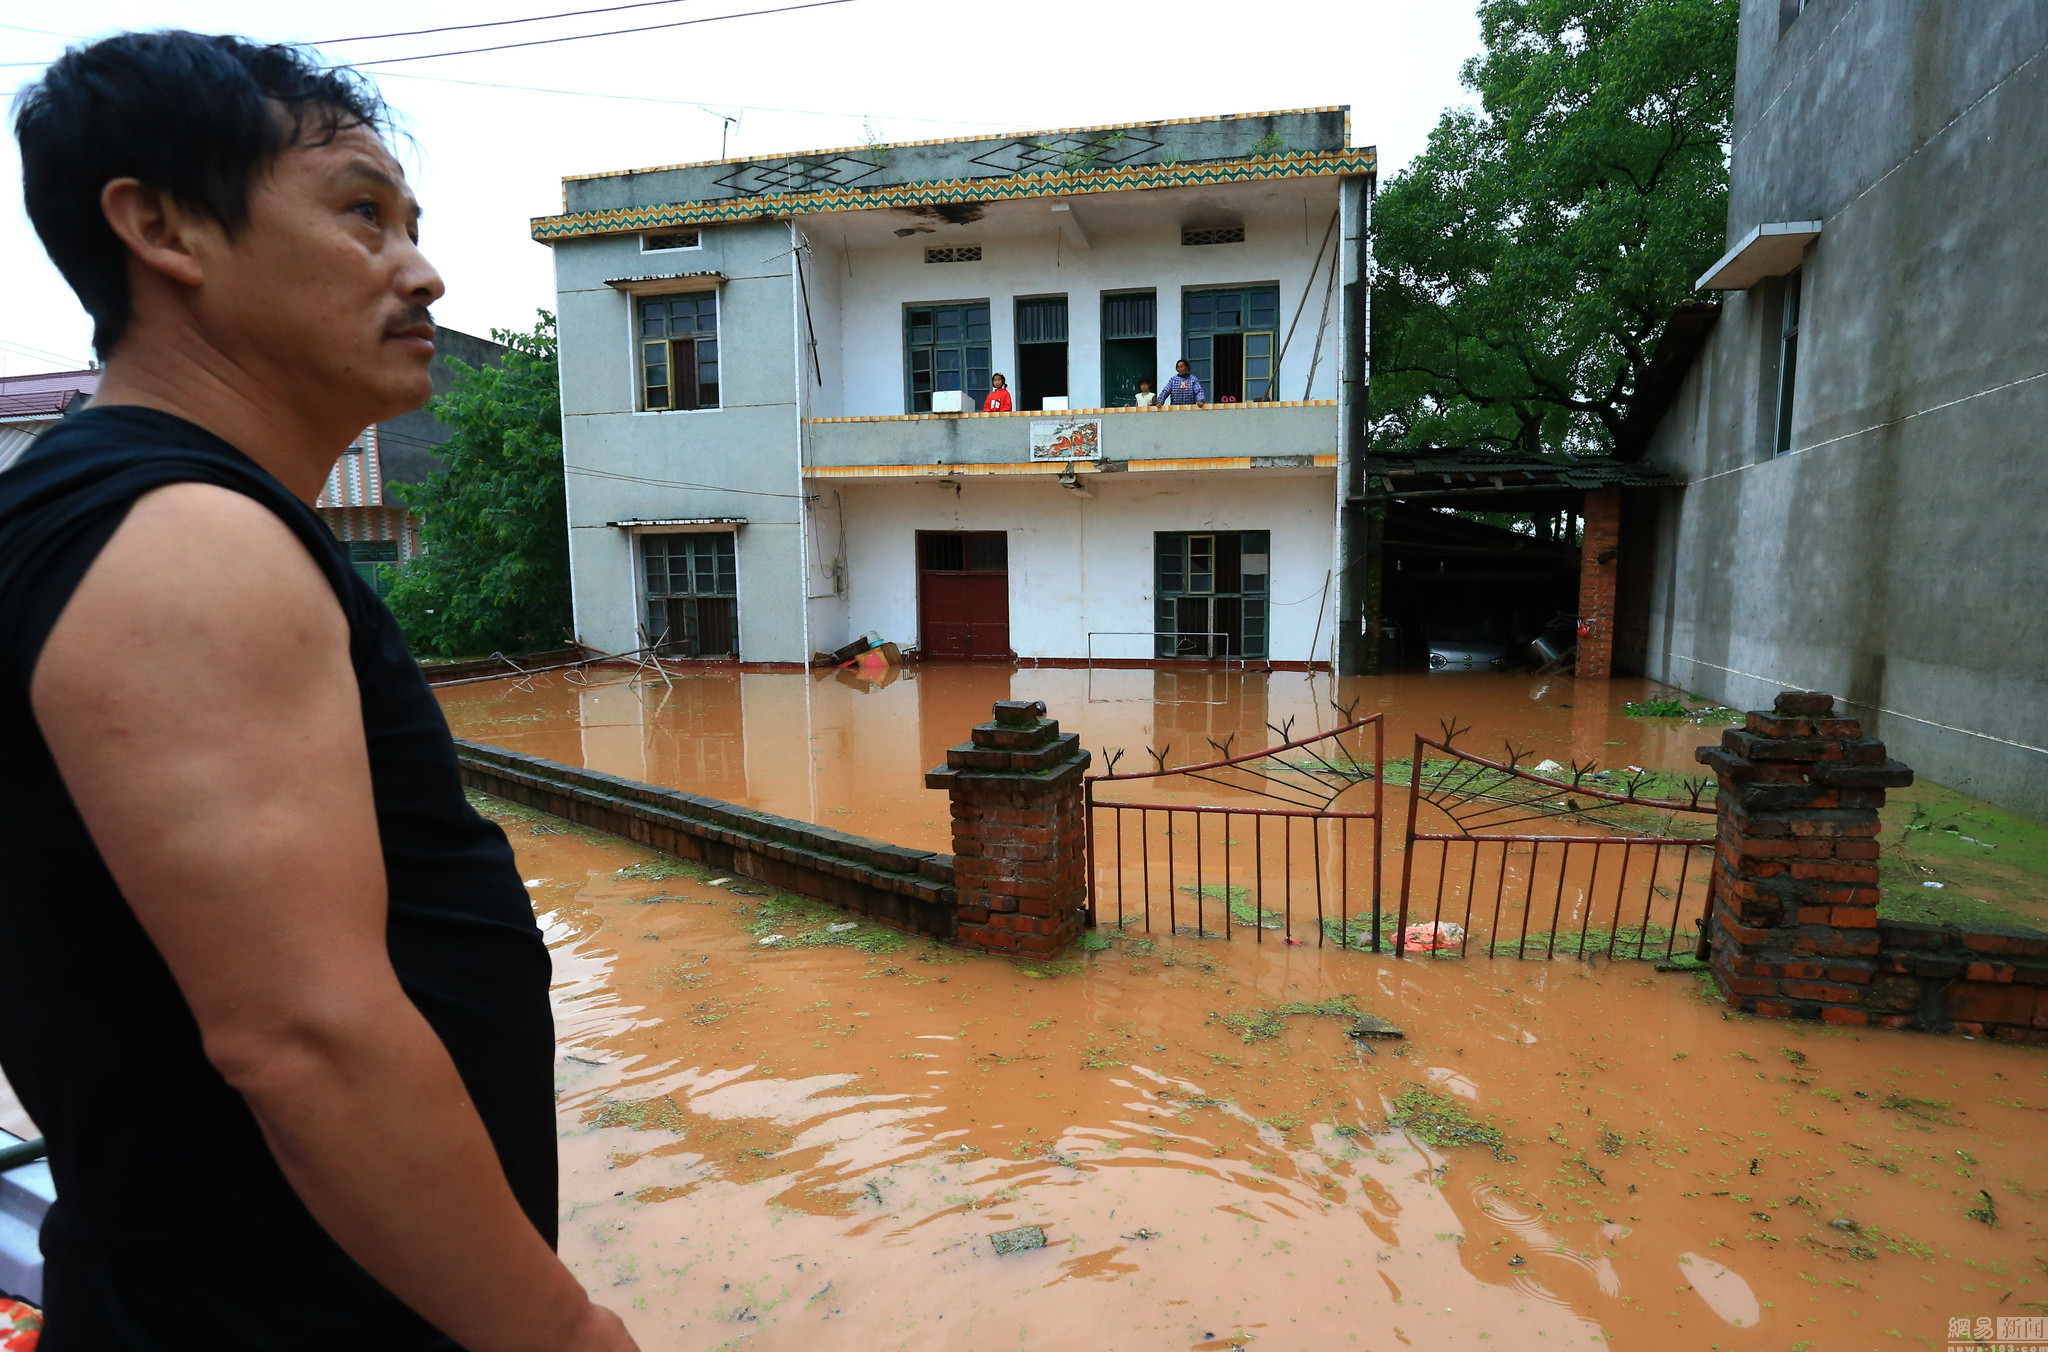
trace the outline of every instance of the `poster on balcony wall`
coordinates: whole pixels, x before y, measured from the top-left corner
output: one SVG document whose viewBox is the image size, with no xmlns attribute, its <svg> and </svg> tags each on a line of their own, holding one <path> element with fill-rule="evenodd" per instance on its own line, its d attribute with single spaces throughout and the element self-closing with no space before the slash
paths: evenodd
<svg viewBox="0 0 2048 1352">
<path fill-rule="evenodd" d="M 1035 461 L 1101 460 L 1100 437 L 1100 419 L 1062 420 L 1033 420 L 1030 424 L 1030 460 Z"/>
</svg>

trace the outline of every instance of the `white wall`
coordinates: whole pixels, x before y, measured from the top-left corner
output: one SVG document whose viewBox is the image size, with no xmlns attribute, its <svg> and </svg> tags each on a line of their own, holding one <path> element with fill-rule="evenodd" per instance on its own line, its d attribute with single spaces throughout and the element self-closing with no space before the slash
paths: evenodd
<svg viewBox="0 0 2048 1352">
<path fill-rule="evenodd" d="M 1087 631 L 1131 631 L 1148 636 L 1153 629 L 1153 532 L 1168 530 L 1269 530 L 1271 535 L 1269 650 L 1273 660 L 1298 661 L 1329 656 L 1335 588 L 1330 586 L 1319 640 L 1315 633 L 1330 563 L 1334 528 L 1334 476 L 1332 471 L 1230 471 L 1199 473 L 1140 473 L 1091 477 L 1092 498 L 1083 498 L 1046 477 L 1011 479 L 966 477 L 954 484 L 929 481 L 851 481 L 824 488 L 826 502 L 836 490 L 844 504 L 848 557 L 847 627 L 852 634 L 872 629 L 905 646 L 918 641 L 915 535 L 918 530 L 1002 530 L 1008 532 L 1011 641 L 1020 658 L 1077 658 L 1087 656 Z M 1097 657 L 1152 658 L 1149 637 L 1097 638 Z"/>
<path fill-rule="evenodd" d="M 1115 227 L 1114 205 L 1101 198 L 1077 197 L 1071 203 L 1091 237 L 1092 248 L 1078 251 L 1050 229 L 1038 233 L 1001 235 L 975 227 L 949 228 L 940 235 L 920 234 L 879 247 L 834 248 L 843 298 L 838 331 L 843 347 L 841 384 L 818 395 L 811 416 L 868 416 L 905 413 L 902 309 L 908 304 L 985 299 L 990 303 L 992 365 L 1016 386 L 1015 298 L 1065 294 L 1069 303 L 1069 396 L 1073 408 L 1099 405 L 1101 397 L 1101 292 L 1152 288 L 1159 299 L 1157 339 L 1161 380 L 1170 374 L 1181 349 L 1181 296 L 1184 289 L 1279 283 L 1281 341 L 1302 300 L 1331 209 L 1319 199 L 1304 212 L 1303 200 L 1261 191 L 1266 210 L 1241 209 L 1248 239 L 1238 244 L 1182 246 L 1179 225 L 1163 219 L 1131 230 Z M 1302 399 L 1328 278 L 1325 258 L 1281 371 L 1281 398 Z M 1341 294 L 1335 297 L 1311 398 L 1336 398 L 1340 360 L 1337 338 Z M 981 262 L 926 264 L 923 250 L 932 243 L 982 245 Z M 821 245 L 831 238 L 829 222 L 807 225 Z M 819 248 L 820 271 L 828 251 Z"/>
</svg>

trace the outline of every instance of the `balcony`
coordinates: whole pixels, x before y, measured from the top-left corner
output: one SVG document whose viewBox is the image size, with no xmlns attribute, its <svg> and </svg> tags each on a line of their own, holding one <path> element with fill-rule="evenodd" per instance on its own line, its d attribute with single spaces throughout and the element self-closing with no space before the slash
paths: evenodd
<svg viewBox="0 0 2048 1352">
<path fill-rule="evenodd" d="M 805 423 L 805 475 L 813 479 L 914 478 L 992 475 L 1115 472 L 1335 468 L 1339 437 L 1338 405 L 1332 400 L 1203 405 L 1160 409 L 1102 408 L 1044 412 L 882 415 L 807 419 Z M 1033 423 L 1095 423 L 1095 456 L 1081 457 L 1044 448 L 1046 428 L 1034 439 Z"/>
</svg>

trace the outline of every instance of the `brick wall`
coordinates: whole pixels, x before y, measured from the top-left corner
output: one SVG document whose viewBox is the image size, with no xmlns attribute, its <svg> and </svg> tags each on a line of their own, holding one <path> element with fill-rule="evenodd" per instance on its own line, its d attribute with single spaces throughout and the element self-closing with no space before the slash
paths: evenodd
<svg viewBox="0 0 2048 1352">
<path fill-rule="evenodd" d="M 1885 920 L 1879 922 L 1876 973 L 1866 1001 L 1872 1022 L 1886 1026 L 2048 1045 L 2048 933 L 1998 928 L 1971 929 Z"/>
<path fill-rule="evenodd" d="M 1878 919 L 1879 812 L 1888 789 L 1911 784 L 1912 770 L 1887 758 L 1883 743 L 1863 736 L 1859 721 L 1834 716 L 1832 695 L 1785 691 L 1770 712 L 1750 712 L 1743 729 L 1729 729 L 1719 746 L 1700 748 L 1696 757 L 1715 771 L 1719 784 L 1717 848 L 1708 939 L 1713 975 L 1730 1004 L 1754 1014 L 2048 1043 L 2048 935 L 2031 931 L 1927 925 Z"/>
<path fill-rule="evenodd" d="M 1580 621 L 1575 673 L 1579 678 L 1607 679 L 1613 671 L 1617 579 L 1619 570 L 1621 499 L 1620 490 L 1588 490 L 1584 503 L 1579 611 Z"/>
</svg>

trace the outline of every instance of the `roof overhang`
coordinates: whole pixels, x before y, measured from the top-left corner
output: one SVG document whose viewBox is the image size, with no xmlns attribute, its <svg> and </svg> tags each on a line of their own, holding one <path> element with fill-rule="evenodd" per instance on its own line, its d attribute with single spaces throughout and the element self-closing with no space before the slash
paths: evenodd
<svg viewBox="0 0 2048 1352">
<path fill-rule="evenodd" d="M 1696 290 L 1746 291 L 1766 278 L 1786 275 L 1800 266 L 1806 247 L 1822 233 L 1823 222 L 1817 220 L 1761 224 L 1750 231 L 1696 282 Z"/>
<path fill-rule="evenodd" d="M 530 235 L 539 242 L 816 213 L 926 207 L 940 203 L 1047 197 L 1062 198 L 1146 189 L 1200 187 L 1281 179 L 1368 176 L 1377 172 L 1376 149 L 1360 147 L 1327 152 L 1283 152 L 1257 158 L 994 175 L 983 177 L 741 196 L 579 212 L 532 218 Z"/>
<path fill-rule="evenodd" d="M 605 285 L 629 294 L 641 296 L 657 295 L 714 289 L 728 278 L 720 271 L 697 271 L 641 277 L 606 278 Z"/>
<path fill-rule="evenodd" d="M 605 526 L 629 530 L 657 529 L 674 531 L 715 530 L 748 525 L 748 518 L 724 516 L 718 517 L 646 519 L 629 518 L 605 522 Z"/>
</svg>

